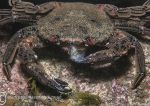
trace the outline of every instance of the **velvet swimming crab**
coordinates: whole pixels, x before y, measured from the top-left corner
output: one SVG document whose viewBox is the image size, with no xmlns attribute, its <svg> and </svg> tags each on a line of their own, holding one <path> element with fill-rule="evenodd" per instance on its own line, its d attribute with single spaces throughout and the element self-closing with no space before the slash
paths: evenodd
<svg viewBox="0 0 150 106">
<path fill-rule="evenodd" d="M 98 68 L 105 67 L 110 65 L 122 57 L 122 56 L 127 55 L 130 49 L 135 49 L 137 76 L 133 84 L 132 88 L 134 89 L 138 87 L 138 86 L 145 76 L 146 71 L 145 66 L 145 59 L 142 47 L 136 38 L 127 32 L 133 32 L 139 34 L 143 37 L 150 34 L 150 29 L 146 26 L 149 21 L 150 1 L 145 2 L 142 6 L 129 7 L 125 8 L 119 8 L 113 5 L 107 4 L 103 4 L 97 5 L 85 3 L 75 3 L 51 2 L 40 5 L 35 5 L 29 2 L 24 2 L 20 0 L 9 0 L 10 7 L 12 5 L 11 15 L 6 15 L 5 19 L 0 20 L 0 24 L 3 25 L 10 22 L 23 22 L 32 23 L 34 24 L 19 30 L 17 33 L 15 33 L 8 43 L 8 46 L 4 55 L 3 60 L 3 65 L 4 71 L 8 79 L 11 80 L 10 75 L 12 65 L 16 54 L 19 58 L 22 65 L 26 66 L 26 71 L 36 79 L 40 83 L 50 88 L 54 89 L 60 93 L 66 93 L 71 92 L 71 90 L 66 82 L 54 77 L 50 77 L 44 73 L 43 67 L 38 62 L 38 56 L 34 50 L 42 48 L 47 45 L 57 45 L 69 55 L 71 61 L 81 64 L 88 64 L 94 68 Z M 95 46 L 100 49 L 87 55 L 86 54 L 87 49 Z M 6 10 L 1 10 L 3 14 L 6 13 L 6 14 L 11 12 Z"/>
</svg>

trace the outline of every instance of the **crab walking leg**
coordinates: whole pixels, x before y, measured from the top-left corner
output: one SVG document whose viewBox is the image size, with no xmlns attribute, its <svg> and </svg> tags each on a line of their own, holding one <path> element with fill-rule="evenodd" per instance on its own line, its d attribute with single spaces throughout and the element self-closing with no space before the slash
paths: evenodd
<svg viewBox="0 0 150 106">
<path fill-rule="evenodd" d="M 11 14 L 11 10 L 9 9 L 0 9 L 0 26 L 1 26 L 5 24 L 13 21 Z"/>
<path fill-rule="evenodd" d="M 135 49 L 136 63 L 136 65 L 137 75 L 135 80 L 132 86 L 132 89 L 134 89 L 138 87 L 138 86 L 142 81 L 146 75 L 145 62 L 145 58 L 143 50 L 140 44 L 136 39 L 134 43 Z"/>
<path fill-rule="evenodd" d="M 18 49 L 18 42 L 22 39 L 35 33 L 35 28 L 33 27 L 27 27 L 25 28 L 24 28 L 17 32 L 11 39 L 8 43 L 8 45 L 4 55 L 3 59 L 2 63 L 3 61 L 3 67 L 4 73 L 5 73 L 8 80 L 11 80 L 10 76 L 11 77 L 10 73 L 11 69 L 11 67 L 13 64 L 14 59 Z M 25 32 L 26 31 L 28 32 Z"/>
<path fill-rule="evenodd" d="M 53 9 L 54 9 L 54 4 L 52 3 L 46 3 L 39 5 L 34 5 L 34 4 L 29 2 L 25 2 L 21 0 L 9 0 L 9 5 L 13 8 L 11 9 L 0 9 L 0 26 L 4 25 L 11 22 L 22 22 L 35 23 L 39 18 L 44 16 L 48 13 Z"/>
<path fill-rule="evenodd" d="M 147 0 L 143 5 L 143 6 L 150 5 L 150 0 Z"/>
<path fill-rule="evenodd" d="M 63 94 L 61 93 L 66 93 L 71 92 L 71 90 L 68 85 L 69 84 L 59 79 L 54 77 L 55 76 L 48 76 L 44 70 L 43 71 L 44 67 L 41 64 L 37 62 L 37 56 L 36 54 L 30 47 L 26 46 L 21 46 L 18 51 L 18 55 L 22 61 L 21 64 L 23 68 L 24 71 L 25 69 L 25 73 L 26 72 L 37 81 L 42 84 L 42 85 L 57 91 L 58 93 Z"/>
<path fill-rule="evenodd" d="M 142 21 L 140 20 L 147 22 L 149 22 L 150 20 L 149 14 L 150 10 L 150 0 L 147 0 L 144 4 L 140 6 L 136 6 L 121 8 L 118 7 L 110 4 L 105 4 L 104 6 L 104 10 L 111 18 L 116 19 L 121 19 L 125 20 L 123 19 L 130 20 L 138 20 Z"/>
<path fill-rule="evenodd" d="M 4 55 L 3 66 L 4 73 L 5 73 L 8 80 L 11 80 L 10 69 L 11 71 L 11 66 L 13 62 L 15 55 L 17 51 L 17 46 L 18 45 L 14 46 L 12 50 L 10 50 L 10 52 L 11 54 L 8 53 L 7 56 L 8 54 L 9 58 L 7 62 L 5 61 L 6 57 L 5 59 L 6 55 Z"/>
<path fill-rule="evenodd" d="M 32 3 L 23 1 L 21 0 L 8 0 L 9 5 L 12 6 L 18 4 L 22 4 L 20 3 L 24 4 L 28 4 L 33 5 Z"/>
<path fill-rule="evenodd" d="M 35 14 L 38 15 L 36 14 L 39 9 L 38 10 L 38 6 L 33 6 L 35 5 L 29 2 L 24 2 L 26 3 L 19 1 L 21 0 L 14 1 L 10 0 L 9 4 L 10 4 L 11 7 L 12 5 L 12 9 L 0 9 L 0 24 L 1 26 L 11 22 L 28 22 L 26 21 L 31 22 L 35 22 L 36 20 Z"/>
<path fill-rule="evenodd" d="M 130 32 L 133 32 L 139 34 L 146 35 L 150 36 L 150 29 L 145 27 L 142 25 L 140 25 L 140 23 L 133 21 L 120 21 L 116 20 L 115 23 L 116 28 Z"/>
</svg>

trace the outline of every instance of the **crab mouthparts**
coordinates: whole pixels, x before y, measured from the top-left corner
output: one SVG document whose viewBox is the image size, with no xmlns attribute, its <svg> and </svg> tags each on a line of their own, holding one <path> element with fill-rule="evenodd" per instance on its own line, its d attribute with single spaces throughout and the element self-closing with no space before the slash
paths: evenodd
<svg viewBox="0 0 150 106">
<path fill-rule="evenodd" d="M 83 63 L 83 62 L 85 59 L 85 51 L 84 50 L 80 51 L 74 46 L 71 46 L 70 49 L 69 55 L 70 53 L 70 59 L 75 62 L 78 63 Z"/>
</svg>

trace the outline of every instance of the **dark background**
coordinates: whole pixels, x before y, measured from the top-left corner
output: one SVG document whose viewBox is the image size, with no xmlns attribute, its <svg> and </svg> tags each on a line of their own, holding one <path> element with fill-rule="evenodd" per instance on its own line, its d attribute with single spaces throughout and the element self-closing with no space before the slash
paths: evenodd
<svg viewBox="0 0 150 106">
<path fill-rule="evenodd" d="M 86 2 L 96 4 L 104 3 L 107 4 L 105 3 L 112 4 L 113 4 L 120 7 L 123 7 L 137 5 L 141 5 L 147 0 L 55 0 L 55 1 L 60 1 L 69 2 Z M 9 8 L 8 4 L 8 0 L 0 0 L 0 8 Z M 40 4 L 45 2 L 54 1 L 52 0 L 24 0 L 22 1 L 27 1 L 34 2 L 36 4 Z"/>
</svg>

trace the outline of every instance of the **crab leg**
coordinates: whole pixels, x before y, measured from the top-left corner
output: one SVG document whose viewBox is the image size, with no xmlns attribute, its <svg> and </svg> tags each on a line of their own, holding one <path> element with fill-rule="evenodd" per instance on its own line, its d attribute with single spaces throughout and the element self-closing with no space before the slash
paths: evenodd
<svg viewBox="0 0 150 106">
<path fill-rule="evenodd" d="M 0 26 L 1 26 L 7 23 L 12 22 L 11 11 L 10 9 L 0 9 Z"/>
<path fill-rule="evenodd" d="M 148 0 L 141 6 L 137 6 L 122 8 L 118 8 L 118 7 L 113 5 L 107 4 L 104 6 L 104 10 L 107 14 L 113 18 L 118 19 L 137 19 L 141 17 L 146 16 L 149 14 L 150 10 L 150 4 L 149 6 L 150 2 L 149 0 Z"/>
<path fill-rule="evenodd" d="M 22 39 L 26 38 L 30 36 L 36 35 L 37 29 L 36 31 L 36 26 L 29 26 L 17 32 L 10 41 L 9 40 L 8 46 L 5 53 L 3 58 L 3 62 L 4 72 L 7 73 L 6 75 L 9 80 L 10 80 L 10 76 L 11 66 L 13 63 L 13 61 L 16 54 L 19 58 L 21 63 L 21 65 L 26 71 L 26 72 L 34 78 L 40 83 L 45 86 L 49 88 L 51 88 L 58 91 L 58 93 L 66 93 L 71 92 L 71 89 L 69 88 L 67 83 L 59 79 L 52 76 L 53 77 L 51 77 L 46 74 L 45 73 L 43 69 L 44 69 L 41 64 L 37 62 L 37 57 L 36 53 L 31 49 L 35 47 L 30 47 L 28 44 L 24 43 L 20 43 Z M 18 50 L 18 54 L 17 52 Z"/>
<path fill-rule="evenodd" d="M 135 50 L 136 62 L 136 68 L 137 72 L 138 72 L 135 80 L 132 86 L 132 89 L 134 89 L 138 87 L 138 86 L 144 78 L 146 74 L 145 63 L 145 58 L 143 50 L 139 42 L 137 41 L 135 41 L 134 46 L 135 46 Z"/>
<path fill-rule="evenodd" d="M 150 5 L 150 0 L 147 0 L 143 5 L 143 6 L 148 5 Z"/>
<path fill-rule="evenodd" d="M 17 45 L 15 46 L 16 45 L 11 46 L 14 48 L 10 50 L 9 53 L 5 54 L 3 59 L 3 65 L 4 73 L 5 73 L 8 80 L 11 80 L 10 76 L 11 77 L 10 75 L 11 65 L 13 62 L 17 49 Z M 9 59 L 4 57 L 6 57 L 5 55 L 9 56 L 8 55 L 11 53 L 12 53 L 9 58 Z M 4 61 L 7 60 L 7 62 Z"/>
<path fill-rule="evenodd" d="M 48 13 L 53 9 L 54 9 L 54 3 L 46 3 L 39 5 L 34 5 L 34 4 L 29 2 L 25 2 L 21 0 L 9 0 L 9 5 L 13 8 L 11 9 L 0 9 L 0 24 L 1 26 L 10 22 L 26 22 L 30 23 L 29 22 L 33 23 L 37 21 L 38 18 L 39 20 L 39 18 L 44 16 Z"/>
<path fill-rule="evenodd" d="M 123 55 L 126 55 L 128 50 L 129 49 L 133 48 L 135 49 L 136 63 L 137 76 L 133 84 L 132 89 L 134 89 L 138 87 L 138 86 L 141 82 L 145 76 L 146 72 L 145 65 L 145 59 L 143 50 L 140 44 L 136 38 L 129 34 L 125 32 L 120 31 L 122 32 L 116 32 L 118 33 L 117 36 L 119 37 L 118 34 L 120 33 L 120 34 L 123 34 L 128 37 L 124 38 L 124 37 L 120 39 L 112 39 L 114 38 L 110 39 L 113 40 L 109 42 L 109 45 L 106 45 L 110 48 L 109 49 L 96 52 L 96 53 L 91 54 L 83 59 L 85 60 L 81 62 L 86 63 L 88 63 L 92 65 L 96 65 L 92 67 L 94 67 L 98 68 L 96 67 L 103 65 L 107 63 L 112 63 L 118 59 Z M 113 42 L 114 41 L 116 42 Z M 132 46 L 129 46 L 130 45 Z"/>
<path fill-rule="evenodd" d="M 24 12 L 25 14 L 34 15 L 43 15 L 49 12 L 53 9 L 54 9 L 54 7 L 58 5 L 58 3 L 52 2 L 44 3 L 40 5 L 36 5 L 30 2 L 26 2 L 21 0 L 9 0 L 9 5 L 13 8 L 11 9 L 15 11 L 13 12 Z"/>
<path fill-rule="evenodd" d="M 142 25 L 140 25 L 140 23 L 133 21 L 122 21 L 116 20 L 115 22 L 115 26 L 116 28 L 130 32 L 133 32 L 138 34 L 147 35 L 149 36 L 150 34 L 150 29 L 145 27 Z"/>
<path fill-rule="evenodd" d="M 91 54 L 85 58 L 87 64 L 88 63 L 93 64 L 98 62 L 99 64 L 103 64 L 112 63 L 121 57 L 121 55 L 119 55 L 115 54 L 113 50 L 109 49 L 110 50 L 104 50 Z"/>
<path fill-rule="evenodd" d="M 13 63 L 15 56 L 17 52 L 18 47 L 18 43 L 21 39 L 30 35 L 33 34 L 34 29 L 30 27 L 27 27 L 17 32 L 8 43 L 8 45 L 5 53 L 3 59 L 3 65 L 4 73 L 5 73 L 8 80 L 11 80 L 10 76 L 11 66 Z M 26 31 L 29 32 L 25 34 L 24 32 Z M 24 37 L 23 35 L 24 33 Z"/>
</svg>

